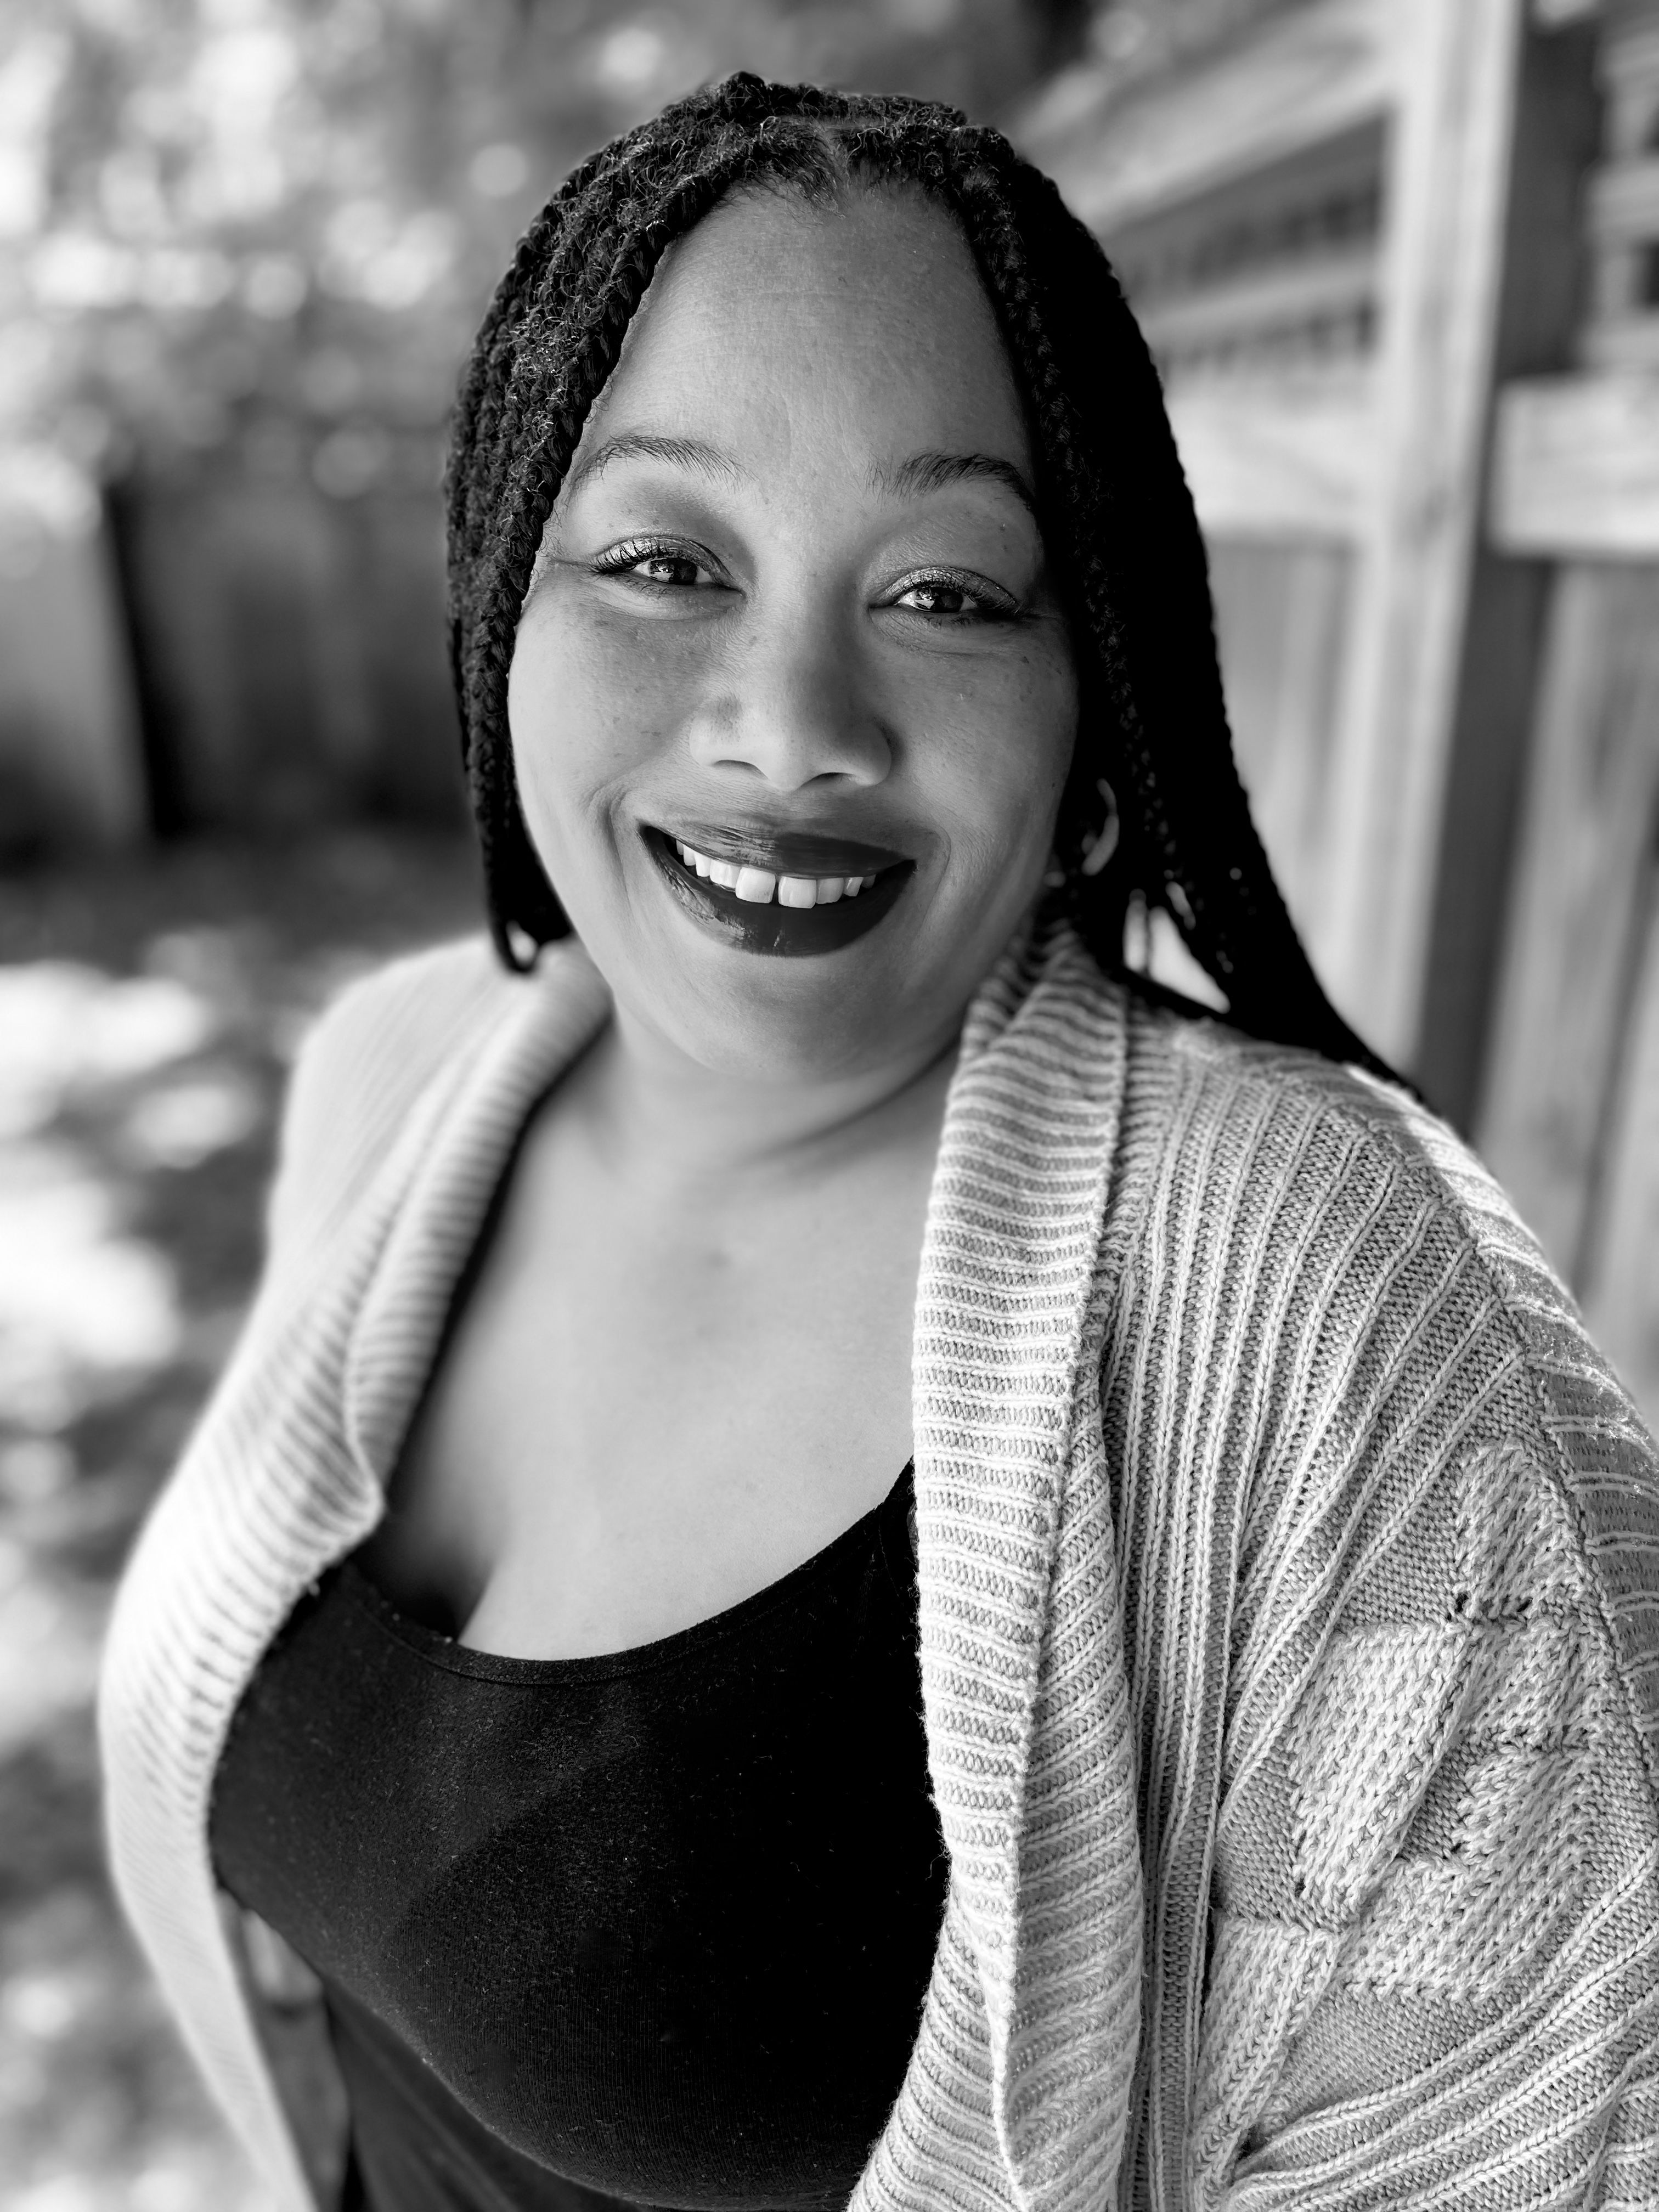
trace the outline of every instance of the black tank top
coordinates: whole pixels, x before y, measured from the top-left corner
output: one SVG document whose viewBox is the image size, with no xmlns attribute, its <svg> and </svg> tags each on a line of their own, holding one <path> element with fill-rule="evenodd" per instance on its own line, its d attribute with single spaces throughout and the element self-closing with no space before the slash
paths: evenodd
<svg viewBox="0 0 1659 2212">
<path fill-rule="evenodd" d="M 845 2203 L 896 2097 L 915 2038 L 944 1905 L 947 1863 L 925 1771 L 908 1471 L 882 1504 L 780 1583 L 684 1632 L 611 1656 L 532 1662 L 478 1653 L 404 1618 L 348 1559 L 295 1608 L 241 1699 L 215 1782 L 210 1844 L 224 1886 L 285 1936 L 321 1975 L 353 2118 L 354 2193 L 376 2212 L 577 2212 L 606 2200 L 673 2207 L 832 2208 Z"/>
</svg>

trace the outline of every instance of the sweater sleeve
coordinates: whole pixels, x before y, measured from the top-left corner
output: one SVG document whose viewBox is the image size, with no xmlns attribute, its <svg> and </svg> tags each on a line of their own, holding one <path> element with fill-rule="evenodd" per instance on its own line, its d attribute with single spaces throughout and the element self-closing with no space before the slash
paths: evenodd
<svg viewBox="0 0 1659 2212">
<path fill-rule="evenodd" d="M 1343 2212 L 1362 2205 L 1451 2212 L 1659 2205 L 1659 1474 L 1653 1442 L 1504 1198 L 1452 1134 L 1385 1086 L 1199 1025 L 1141 1023 L 1125 1110 L 1142 1188 L 1122 1192 L 1121 1290 L 1103 1370 L 1103 1418 L 1115 1466 L 1127 1654 L 1140 1742 L 1141 1844 L 1149 1906 L 1133 2203 Z"/>
<path fill-rule="evenodd" d="M 1317 1116 L 1346 1201 L 1279 1282 L 1279 1296 L 1306 1319 L 1243 1501 L 1212 1899 L 1211 1944 L 1188 2146 L 1188 2181 L 1198 2203 L 1266 2208 L 1650 2208 L 1659 2202 L 1659 1826 L 1655 1810 L 1659 1678 L 1659 1475 L 1652 1442 L 1527 1233 L 1479 1165 L 1442 1126 L 1380 1089 L 1359 1108 Z"/>
</svg>

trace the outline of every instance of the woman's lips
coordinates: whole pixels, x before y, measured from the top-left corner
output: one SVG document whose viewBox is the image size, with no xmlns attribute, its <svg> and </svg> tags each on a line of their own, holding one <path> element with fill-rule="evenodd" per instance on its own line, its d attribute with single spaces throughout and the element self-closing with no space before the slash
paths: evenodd
<svg viewBox="0 0 1659 2212">
<path fill-rule="evenodd" d="M 878 873 L 882 869 L 911 861 L 912 854 L 843 836 L 771 827 L 759 823 L 748 825 L 681 819 L 663 830 L 671 842 L 685 843 L 713 861 L 756 867 L 781 876 L 822 878 Z"/>
<path fill-rule="evenodd" d="M 649 829 L 643 832 L 647 847 L 677 899 L 690 916 L 736 948 L 786 957 L 830 952 L 864 935 L 886 917 L 915 869 L 908 857 L 853 841 L 814 838 L 794 833 L 762 837 L 707 827 L 693 836 Z"/>
</svg>

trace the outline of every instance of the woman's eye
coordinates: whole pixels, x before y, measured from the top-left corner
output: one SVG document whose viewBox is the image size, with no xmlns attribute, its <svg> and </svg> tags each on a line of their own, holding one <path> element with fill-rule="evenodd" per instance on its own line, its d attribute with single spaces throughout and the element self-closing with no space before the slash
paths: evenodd
<svg viewBox="0 0 1659 2212">
<path fill-rule="evenodd" d="M 695 586 L 701 577 L 708 573 L 700 563 L 689 556 L 677 554 L 654 554 L 629 565 L 633 571 L 647 580 L 664 586 L 688 587 Z"/>
<path fill-rule="evenodd" d="M 918 578 L 902 586 L 886 603 L 892 606 L 946 620 L 1008 620 L 1018 611 L 1017 604 L 1011 597 L 997 592 L 978 581 L 945 576 Z"/>
<path fill-rule="evenodd" d="M 720 584 L 721 580 L 708 561 L 691 550 L 672 545 L 629 544 L 613 548 L 594 564 L 599 574 L 609 576 L 621 576 L 663 589 L 685 590 Z"/>
</svg>

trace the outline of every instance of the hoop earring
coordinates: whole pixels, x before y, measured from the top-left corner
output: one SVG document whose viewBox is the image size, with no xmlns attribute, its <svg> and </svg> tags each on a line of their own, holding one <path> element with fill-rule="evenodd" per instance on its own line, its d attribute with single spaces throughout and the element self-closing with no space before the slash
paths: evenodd
<svg viewBox="0 0 1659 2212">
<path fill-rule="evenodd" d="M 1115 794 L 1109 782 L 1103 778 L 1097 780 L 1096 788 L 1104 801 L 1105 811 L 1100 830 L 1083 840 L 1079 873 L 1085 878 L 1092 878 L 1102 872 L 1117 848 L 1121 835 L 1121 817 Z"/>
</svg>

